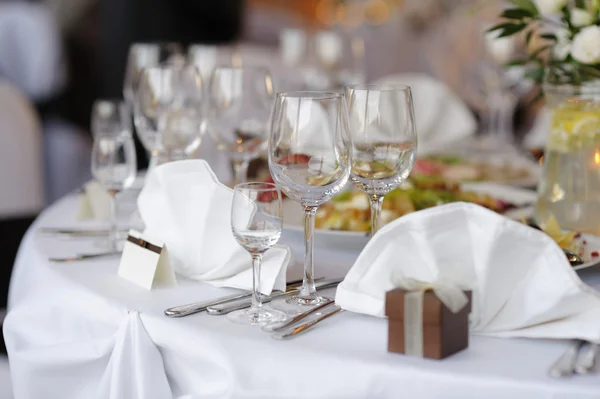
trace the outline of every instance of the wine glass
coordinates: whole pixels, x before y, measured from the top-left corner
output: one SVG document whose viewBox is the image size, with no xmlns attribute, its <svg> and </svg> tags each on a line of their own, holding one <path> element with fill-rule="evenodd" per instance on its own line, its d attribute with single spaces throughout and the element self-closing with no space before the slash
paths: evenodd
<svg viewBox="0 0 600 399">
<path fill-rule="evenodd" d="M 142 142 L 147 149 L 151 150 L 154 154 L 163 155 L 163 161 L 170 162 L 175 156 L 195 151 L 200 146 L 202 135 L 202 125 L 204 118 L 203 105 L 204 95 L 203 82 L 199 70 L 192 66 L 167 65 L 144 68 L 142 74 L 134 110 L 135 121 Z"/>
<path fill-rule="evenodd" d="M 273 85 L 270 73 L 266 69 L 259 67 L 232 68 L 220 67 L 214 71 L 210 87 L 210 102 L 208 122 L 208 130 L 214 139 L 219 149 L 228 153 L 234 165 L 236 183 L 246 182 L 247 170 L 250 161 L 259 157 L 262 151 L 266 150 L 268 134 L 267 126 L 272 105 Z"/>
<path fill-rule="evenodd" d="M 140 84 L 143 70 L 149 67 L 163 65 L 184 65 L 185 59 L 183 47 L 177 43 L 166 42 L 164 43 L 136 43 L 132 44 L 129 50 L 123 87 L 123 94 L 125 101 L 130 113 L 134 113 L 138 96 L 138 91 Z M 150 162 L 149 169 L 152 169 L 158 163 L 158 151 L 153 147 L 147 145 L 149 142 L 148 137 L 156 132 L 146 130 L 141 126 L 136 123 L 135 126 L 138 137 L 150 155 Z"/>
<path fill-rule="evenodd" d="M 410 87 L 401 85 L 357 85 L 346 87 L 346 98 L 349 116 L 349 126 L 352 142 L 352 158 L 351 181 L 369 196 L 371 208 L 371 236 L 376 233 L 380 225 L 380 215 L 384 196 L 407 179 L 414 164 L 417 148 L 417 137 L 412 96 Z"/>
<path fill-rule="evenodd" d="M 341 191 L 349 179 L 351 163 L 351 146 L 348 128 L 348 116 L 343 94 L 331 92 L 307 92 L 284 92 L 277 95 L 272 117 L 269 145 L 269 167 L 273 180 L 286 196 L 302 205 L 305 216 L 305 252 L 303 285 L 299 294 L 289 299 L 273 301 L 271 306 L 289 313 L 297 313 L 323 303 L 326 299 L 317 295 L 315 289 L 313 256 L 315 215 L 319 206 Z"/>
<path fill-rule="evenodd" d="M 131 134 L 100 134 L 95 137 L 92 153 L 91 169 L 92 175 L 104 188 L 111 197 L 111 210 L 109 242 L 109 250 L 117 252 L 117 218 L 116 205 L 117 195 L 122 191 L 131 187 L 135 179 L 137 168 L 135 146 Z"/>
<path fill-rule="evenodd" d="M 229 46 L 224 46 L 197 44 L 191 44 L 188 49 L 188 63 L 195 66 L 199 69 L 203 79 L 208 82 L 210 79 L 214 70 L 218 67 L 224 67 L 241 66 L 241 61 L 238 53 L 234 49 Z"/>
<path fill-rule="evenodd" d="M 104 135 L 108 135 L 131 134 L 131 123 L 129 113 L 125 104 L 120 100 L 104 99 L 100 99 L 95 101 L 92 107 L 91 125 L 91 129 L 93 137 Z"/>
<path fill-rule="evenodd" d="M 252 302 L 250 308 L 233 312 L 227 315 L 230 320 L 238 323 L 255 325 L 283 321 L 287 315 L 278 311 L 263 308 L 260 290 L 260 279 L 261 263 L 264 253 L 277 243 L 280 237 L 282 228 L 282 200 L 281 193 L 273 183 L 244 183 L 235 185 L 231 213 L 231 225 L 233 234 L 238 243 L 249 252 L 252 258 L 253 276 L 253 285 Z"/>
</svg>

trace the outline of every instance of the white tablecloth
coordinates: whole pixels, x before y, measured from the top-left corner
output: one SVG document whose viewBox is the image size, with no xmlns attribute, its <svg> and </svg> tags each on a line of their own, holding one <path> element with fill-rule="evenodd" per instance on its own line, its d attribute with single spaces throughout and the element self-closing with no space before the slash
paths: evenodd
<svg viewBox="0 0 600 399">
<path fill-rule="evenodd" d="M 176 288 L 145 291 L 116 276 L 118 258 L 67 264 L 49 264 L 47 257 L 70 255 L 93 247 L 89 241 L 74 242 L 39 236 L 35 231 L 42 226 L 74 226 L 75 197 L 63 200 L 43 213 L 24 238 L 15 267 L 10 296 L 10 309 L 3 328 L 10 358 L 15 397 L 19 399 L 117 398 L 121 399 L 210 398 L 477 398 L 569 398 L 600 398 L 600 378 L 596 375 L 554 380 L 546 376 L 547 368 L 566 348 L 565 342 L 496 339 L 472 336 L 469 349 L 442 361 L 412 358 L 387 352 L 387 321 L 345 312 L 324 322 L 313 331 L 289 341 L 275 341 L 259 329 L 234 324 L 222 317 L 200 314 L 178 319 L 169 319 L 163 315 L 164 309 L 171 306 L 222 296 L 232 291 L 185 280 Z M 351 265 L 356 253 L 338 253 L 317 246 L 318 275 L 334 276 L 343 274 Z M 585 278 L 600 285 L 600 272 L 588 271 Z M 289 277 L 299 276 L 300 269 L 295 267 Z M 283 241 L 294 241 L 293 237 L 284 235 Z M 297 253 L 299 246 L 295 241 L 293 249 Z"/>
</svg>

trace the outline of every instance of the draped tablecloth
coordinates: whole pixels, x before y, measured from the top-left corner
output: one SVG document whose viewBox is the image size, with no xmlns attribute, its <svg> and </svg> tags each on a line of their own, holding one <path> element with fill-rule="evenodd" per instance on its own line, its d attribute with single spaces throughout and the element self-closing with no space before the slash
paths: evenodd
<svg viewBox="0 0 600 399">
<path fill-rule="evenodd" d="M 387 321 L 345 312 L 323 322 L 312 331 L 289 341 L 275 341 L 258 328 L 233 324 L 223 317 L 199 314 L 179 319 L 169 319 L 162 314 L 166 307 L 224 296 L 234 291 L 180 279 L 178 287 L 146 291 L 116 276 L 118 259 L 101 259 L 68 264 L 49 263 L 48 257 L 98 250 L 90 240 L 70 241 L 40 236 L 37 231 L 41 227 L 75 226 L 76 197 L 67 197 L 44 212 L 25 236 L 18 255 L 11 285 L 9 313 L 3 327 L 10 360 L 15 399 L 113 398 L 118 399 L 212 398 L 487 398 L 600 398 L 600 378 L 596 375 L 557 380 L 547 377 L 547 368 L 566 348 L 566 342 L 510 340 L 472 336 L 469 349 L 442 361 L 413 358 L 387 352 Z M 317 275 L 332 277 L 344 275 L 358 254 L 324 248 L 316 243 Z M 296 237 L 284 232 L 283 241 L 291 245 L 296 255 L 301 246 Z M 583 277 L 590 283 L 600 285 L 600 273 L 588 270 Z M 300 267 L 294 267 L 287 277 L 292 278 L 301 274 Z"/>
</svg>

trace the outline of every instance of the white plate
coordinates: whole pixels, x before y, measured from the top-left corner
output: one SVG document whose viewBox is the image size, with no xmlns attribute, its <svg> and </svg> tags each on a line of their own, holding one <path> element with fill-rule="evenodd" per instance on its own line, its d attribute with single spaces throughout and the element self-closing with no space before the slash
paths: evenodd
<svg viewBox="0 0 600 399">
<path fill-rule="evenodd" d="M 533 211 L 533 205 L 536 199 L 536 192 L 529 190 L 493 183 L 470 183 L 461 185 L 464 190 L 490 195 L 497 199 L 512 203 L 520 208 L 506 212 L 505 216 L 516 220 L 531 216 Z M 315 243 L 332 249 L 361 251 L 369 240 L 368 234 L 363 232 L 341 231 L 315 229 Z M 301 242 L 304 238 L 303 210 L 295 201 L 285 200 L 283 208 L 284 220 L 284 230 Z M 600 237 L 584 234 L 583 237 L 587 242 L 583 259 L 586 263 L 573 268 L 576 270 L 580 270 L 600 265 L 600 258 L 591 258 L 591 252 L 600 250 Z"/>
<path fill-rule="evenodd" d="M 470 183 L 461 185 L 465 190 L 492 195 L 496 198 L 504 201 L 513 203 L 519 207 L 526 207 L 519 210 L 507 212 L 507 216 L 515 219 L 528 216 L 530 215 L 532 209 L 524 206 L 535 203 L 536 195 L 534 191 L 493 183 Z M 351 250 L 360 250 L 367 244 L 370 234 L 362 232 L 328 230 L 316 229 L 315 234 L 315 244 L 322 245 L 336 249 Z M 284 231 L 303 241 L 304 222 L 303 221 L 303 212 L 299 204 L 290 200 L 285 200 L 283 205 L 284 225 Z"/>
</svg>

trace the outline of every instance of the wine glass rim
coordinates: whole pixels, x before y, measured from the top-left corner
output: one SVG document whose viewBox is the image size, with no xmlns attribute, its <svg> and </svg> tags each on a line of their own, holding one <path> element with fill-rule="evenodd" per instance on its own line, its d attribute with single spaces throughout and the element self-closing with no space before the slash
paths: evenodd
<svg viewBox="0 0 600 399">
<path fill-rule="evenodd" d="M 277 94 L 278 97 L 283 98 L 302 98 L 319 100 L 338 99 L 344 97 L 343 93 L 334 92 L 330 91 L 291 91 L 287 92 L 282 92 Z"/>
<path fill-rule="evenodd" d="M 398 91 L 408 91 L 411 89 L 410 86 L 401 84 L 357 84 L 353 85 L 345 86 L 345 89 L 355 91 L 381 91 L 385 92 Z"/>
<path fill-rule="evenodd" d="M 244 183 L 239 183 L 234 186 L 234 190 L 250 190 L 258 192 L 279 191 L 278 187 L 274 183 L 266 182 L 248 182 Z"/>
</svg>

